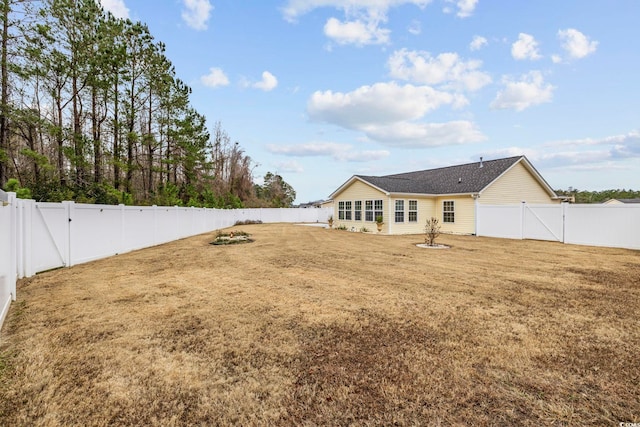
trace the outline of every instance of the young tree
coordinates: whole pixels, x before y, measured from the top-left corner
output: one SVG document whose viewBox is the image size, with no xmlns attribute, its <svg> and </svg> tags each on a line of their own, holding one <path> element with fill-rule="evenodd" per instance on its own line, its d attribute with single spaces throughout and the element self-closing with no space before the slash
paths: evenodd
<svg viewBox="0 0 640 427">
<path fill-rule="evenodd" d="M 440 226 L 439 221 L 436 217 L 432 217 L 427 220 L 424 228 L 425 232 L 425 243 L 430 246 L 436 246 L 435 240 L 440 234 Z"/>
</svg>

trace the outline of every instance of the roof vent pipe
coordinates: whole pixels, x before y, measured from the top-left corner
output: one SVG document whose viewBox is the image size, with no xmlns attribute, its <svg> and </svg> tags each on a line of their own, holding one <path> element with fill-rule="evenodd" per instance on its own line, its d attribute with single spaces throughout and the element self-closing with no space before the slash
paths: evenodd
<svg viewBox="0 0 640 427">
<path fill-rule="evenodd" d="M 480 162 L 479 167 L 482 168 L 483 166 L 483 157 L 480 157 Z"/>
</svg>

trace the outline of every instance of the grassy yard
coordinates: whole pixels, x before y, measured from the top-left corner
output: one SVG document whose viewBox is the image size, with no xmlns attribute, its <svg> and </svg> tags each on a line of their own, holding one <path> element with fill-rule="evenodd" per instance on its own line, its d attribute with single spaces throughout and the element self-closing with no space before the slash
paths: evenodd
<svg viewBox="0 0 640 427">
<path fill-rule="evenodd" d="M 382 236 L 291 225 L 251 225 L 234 228 L 250 233 L 255 243 L 212 247 L 213 233 L 70 268 L 45 273 L 19 283 L 18 296 L 0 334 L 0 425 L 452 425 L 616 425 L 622 421 L 640 422 L 640 251 L 459 236 L 441 236 L 437 242 L 452 245 L 448 250 L 421 249 L 422 236 Z"/>
</svg>

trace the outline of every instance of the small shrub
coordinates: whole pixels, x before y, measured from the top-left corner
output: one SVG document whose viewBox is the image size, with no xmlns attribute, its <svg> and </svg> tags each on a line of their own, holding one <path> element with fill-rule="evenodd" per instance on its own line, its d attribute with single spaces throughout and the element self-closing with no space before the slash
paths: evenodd
<svg viewBox="0 0 640 427">
<path fill-rule="evenodd" d="M 368 228 L 364 227 L 363 226 L 360 230 L 360 232 L 365 233 L 369 232 L 370 230 Z"/>
<path fill-rule="evenodd" d="M 242 221 L 243 220 L 240 220 L 236 221 L 234 225 L 245 225 L 258 224 L 262 224 L 262 221 L 260 220 L 248 220 L 250 219 Z"/>
<path fill-rule="evenodd" d="M 342 224 L 341 224 L 335 228 L 338 230 L 341 230 L 346 231 L 347 229 L 346 225 Z"/>
<path fill-rule="evenodd" d="M 440 234 L 440 226 L 439 221 L 436 217 L 432 217 L 426 221 L 425 230 L 425 243 L 430 246 L 436 246 L 435 240 Z"/>
</svg>

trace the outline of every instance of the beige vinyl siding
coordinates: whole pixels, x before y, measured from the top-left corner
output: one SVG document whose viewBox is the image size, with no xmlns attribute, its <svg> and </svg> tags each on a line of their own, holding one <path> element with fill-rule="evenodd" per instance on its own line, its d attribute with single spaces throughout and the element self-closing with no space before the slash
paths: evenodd
<svg viewBox="0 0 640 427">
<path fill-rule="evenodd" d="M 346 226 L 350 231 L 352 228 L 357 231 L 360 231 L 362 227 L 366 227 L 370 232 L 377 232 L 375 217 L 373 222 L 365 221 L 365 200 L 383 200 L 384 224 L 383 233 L 387 233 L 389 221 L 389 200 L 386 194 L 368 185 L 356 180 L 341 192 L 338 196 L 334 198 L 334 227 Z M 339 201 L 350 201 L 352 205 L 352 221 L 340 220 L 338 213 Z M 362 201 L 362 220 L 356 222 L 354 210 L 355 206 L 355 201 Z"/>
<path fill-rule="evenodd" d="M 435 200 L 432 198 L 427 198 L 415 196 L 407 196 L 405 197 L 394 197 L 390 199 L 390 216 L 388 216 L 388 220 L 385 220 L 389 227 L 389 234 L 419 234 L 423 233 L 426 220 L 435 215 Z M 404 200 L 404 223 L 395 223 L 395 200 Z M 409 222 L 409 200 L 417 200 L 417 222 Z"/>
<path fill-rule="evenodd" d="M 445 233 L 464 234 L 475 234 L 475 200 L 469 195 L 465 196 L 455 196 L 449 197 L 445 196 L 441 196 L 436 199 L 435 206 L 435 217 L 440 221 L 441 227 L 441 232 Z M 443 201 L 454 201 L 455 223 L 447 223 L 443 222 Z"/>
<path fill-rule="evenodd" d="M 502 204 L 510 204 L 519 203 L 525 201 L 530 204 L 541 204 L 560 203 L 556 200 L 553 200 L 532 174 L 520 163 L 518 163 L 487 188 L 480 194 L 479 203 L 495 205 Z"/>
</svg>

